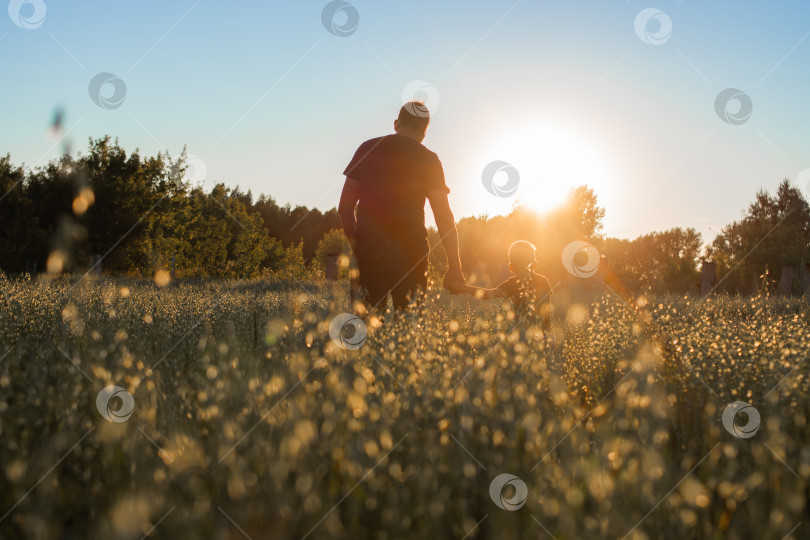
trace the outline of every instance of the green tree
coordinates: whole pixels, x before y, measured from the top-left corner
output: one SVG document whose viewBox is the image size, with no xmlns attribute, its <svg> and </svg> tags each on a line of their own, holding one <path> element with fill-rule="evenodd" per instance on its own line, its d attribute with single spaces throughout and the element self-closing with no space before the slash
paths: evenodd
<svg viewBox="0 0 810 540">
<path fill-rule="evenodd" d="M 711 260 L 717 263 L 718 278 L 723 280 L 721 287 L 726 290 L 738 292 L 751 292 L 756 290 L 759 277 L 767 269 L 778 278 L 783 267 L 790 266 L 800 269 L 795 278 L 800 278 L 804 262 L 810 261 L 810 207 L 799 189 L 792 187 L 787 179 L 778 186 L 775 196 L 760 190 L 741 219 L 726 226 L 705 251 L 704 260 Z M 800 291 L 799 279 L 794 279 L 794 291 Z"/>
<path fill-rule="evenodd" d="M 345 257 L 343 262 L 347 262 L 352 254 L 351 247 L 342 229 L 331 229 L 321 240 L 318 244 L 316 249 L 314 261 L 315 269 L 325 274 L 327 266 L 327 262 L 330 256 L 334 255 L 338 256 L 338 262 L 341 263 L 341 258 Z M 338 276 L 341 279 L 348 279 L 349 264 L 340 264 Z"/>
<path fill-rule="evenodd" d="M 26 173 L 22 167 L 14 166 L 11 162 L 9 155 L 0 158 L 0 254 L 2 254 L 2 269 L 11 272 L 24 272 L 35 267 L 43 269 L 48 252 L 47 244 L 56 227 L 56 222 L 50 219 L 43 222 L 41 213 L 32 201 L 26 181 Z"/>
<path fill-rule="evenodd" d="M 637 293 L 647 291 L 655 293 L 672 292 L 687 292 L 696 290 L 699 279 L 698 263 L 703 237 L 694 229 L 674 228 L 666 231 L 652 233 L 632 240 L 609 238 L 605 240 L 603 252 L 612 271 L 626 289 Z"/>
<path fill-rule="evenodd" d="M 91 141 L 90 154 L 80 160 L 81 175 L 87 177 L 96 202 L 87 212 L 83 220 L 88 231 L 87 247 L 91 254 L 106 255 L 103 265 L 106 272 L 121 273 L 146 274 L 153 270 L 155 249 L 153 245 L 154 239 L 160 236 L 160 230 L 171 224 L 171 207 L 168 200 L 173 184 L 167 181 L 166 161 L 159 156 L 142 160 L 137 150 L 128 156 L 116 141 L 112 144 L 109 137 Z"/>
<path fill-rule="evenodd" d="M 601 237 L 601 232 L 603 228 L 603 221 L 605 214 L 605 209 L 599 206 L 597 196 L 593 190 L 584 184 L 571 190 L 564 208 L 564 212 L 569 213 L 570 222 L 576 224 L 580 233 L 584 238 L 593 240 Z"/>
</svg>

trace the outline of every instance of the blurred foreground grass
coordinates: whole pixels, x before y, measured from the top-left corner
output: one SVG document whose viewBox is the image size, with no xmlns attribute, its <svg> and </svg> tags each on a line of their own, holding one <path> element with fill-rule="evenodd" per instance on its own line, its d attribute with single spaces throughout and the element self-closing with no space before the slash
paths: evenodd
<svg viewBox="0 0 810 540">
<path fill-rule="evenodd" d="M 645 305 L 628 306 L 608 295 L 557 316 L 553 338 L 517 324 L 507 305 L 432 292 L 422 308 L 370 328 L 360 350 L 343 350 L 329 338 L 329 321 L 350 308 L 343 292 L 323 285 L 223 281 L 173 284 L 159 289 L 151 281 L 91 280 L 72 290 L 69 282 L 0 279 L 0 538 L 376 538 L 701 538 L 807 538 L 810 533 L 810 447 L 808 383 L 810 340 L 807 299 L 653 298 Z M 759 410 L 762 425 L 752 438 L 734 438 L 720 421 L 723 410 L 733 401 L 745 401 Z M 504 472 L 518 476 L 529 488 L 525 505 L 517 511 L 501 510 L 489 496 L 490 481 Z M 96 408 L 97 395 L 107 385 L 119 385 L 134 396 L 133 416 L 121 423 L 107 421 Z"/>
</svg>

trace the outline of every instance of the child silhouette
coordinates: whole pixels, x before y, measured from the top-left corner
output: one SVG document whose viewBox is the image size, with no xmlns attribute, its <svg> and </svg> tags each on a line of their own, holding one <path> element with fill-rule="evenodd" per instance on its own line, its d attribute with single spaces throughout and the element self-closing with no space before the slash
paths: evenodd
<svg viewBox="0 0 810 540">
<path fill-rule="evenodd" d="M 537 264 L 536 259 L 536 247 L 528 241 L 515 241 L 508 249 L 509 269 L 513 275 L 496 287 L 491 289 L 467 286 L 464 292 L 480 299 L 489 299 L 503 297 L 510 297 L 515 307 L 515 311 L 520 319 L 541 322 L 542 329 L 548 329 L 550 324 L 550 317 L 552 289 L 547 278 L 534 270 Z"/>
</svg>

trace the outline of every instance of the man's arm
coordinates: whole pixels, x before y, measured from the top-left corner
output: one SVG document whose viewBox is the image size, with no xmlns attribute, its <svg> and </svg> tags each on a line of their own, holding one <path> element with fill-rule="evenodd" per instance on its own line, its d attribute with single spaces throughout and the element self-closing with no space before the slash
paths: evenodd
<svg viewBox="0 0 810 540">
<path fill-rule="evenodd" d="M 430 203 L 447 258 L 448 266 L 448 273 L 445 279 L 445 286 L 453 292 L 453 288 L 462 285 L 467 286 L 462 272 L 459 253 L 458 238 L 454 217 L 448 201 L 446 189 L 430 191 L 427 198 Z"/>
<path fill-rule="evenodd" d="M 351 245 L 353 250 L 355 249 L 355 243 L 357 228 L 355 210 L 360 194 L 360 182 L 347 176 L 342 192 L 338 208 L 338 211 L 344 232 Z"/>
</svg>

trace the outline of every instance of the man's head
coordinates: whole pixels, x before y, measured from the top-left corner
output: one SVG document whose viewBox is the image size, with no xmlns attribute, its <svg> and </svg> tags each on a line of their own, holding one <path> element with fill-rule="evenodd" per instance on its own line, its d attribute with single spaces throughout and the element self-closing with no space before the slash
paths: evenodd
<svg viewBox="0 0 810 540">
<path fill-rule="evenodd" d="M 536 248 L 532 243 L 525 241 L 515 241 L 510 247 L 508 252 L 509 266 L 510 271 L 517 274 L 533 269 L 536 262 Z"/>
<path fill-rule="evenodd" d="M 426 132 L 430 119 L 430 113 L 423 101 L 411 101 L 404 104 L 400 110 L 398 118 L 394 122 L 395 131 L 399 134 L 410 137 L 420 142 L 424 140 Z"/>
</svg>

